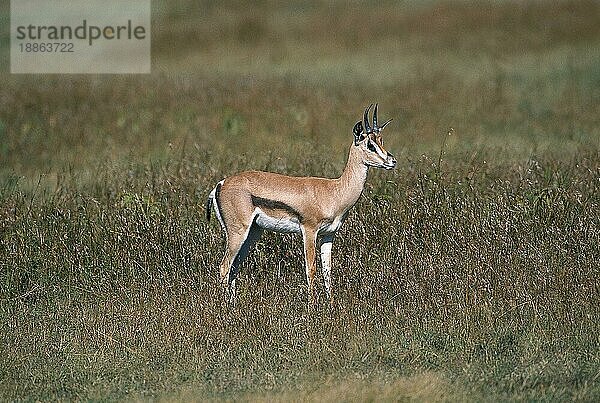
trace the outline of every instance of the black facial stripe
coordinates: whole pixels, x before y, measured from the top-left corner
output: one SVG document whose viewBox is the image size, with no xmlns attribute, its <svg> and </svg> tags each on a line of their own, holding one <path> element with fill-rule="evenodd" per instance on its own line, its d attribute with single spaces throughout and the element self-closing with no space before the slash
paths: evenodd
<svg viewBox="0 0 600 403">
<path fill-rule="evenodd" d="M 367 148 L 372 152 L 376 152 L 376 148 L 375 147 L 371 141 L 368 141 L 367 144 Z"/>
<path fill-rule="evenodd" d="M 251 195 L 252 201 L 253 204 L 258 207 L 263 207 L 276 210 L 282 210 L 287 212 L 295 216 L 302 222 L 302 218 L 299 212 L 292 207 L 282 202 L 274 200 L 263 198 L 257 196 Z"/>
</svg>

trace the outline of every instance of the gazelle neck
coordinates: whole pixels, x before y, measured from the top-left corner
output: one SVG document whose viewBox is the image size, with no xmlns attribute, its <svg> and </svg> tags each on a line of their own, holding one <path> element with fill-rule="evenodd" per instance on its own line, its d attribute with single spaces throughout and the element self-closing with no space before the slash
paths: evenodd
<svg viewBox="0 0 600 403">
<path fill-rule="evenodd" d="M 368 172 L 368 166 L 363 163 L 358 147 L 351 145 L 349 151 L 347 163 L 343 172 L 338 181 L 338 193 L 337 197 L 341 205 L 347 205 L 349 209 L 358 199 L 362 193 Z"/>
</svg>

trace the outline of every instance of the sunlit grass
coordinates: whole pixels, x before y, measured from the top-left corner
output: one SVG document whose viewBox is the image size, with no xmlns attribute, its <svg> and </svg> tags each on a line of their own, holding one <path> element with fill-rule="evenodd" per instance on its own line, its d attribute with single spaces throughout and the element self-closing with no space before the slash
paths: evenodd
<svg viewBox="0 0 600 403">
<path fill-rule="evenodd" d="M 476 7 L 465 3 L 383 4 L 351 2 L 350 9 L 323 4 L 258 2 L 252 9 L 226 1 L 218 3 L 154 3 L 153 74 L 148 76 L 4 76 L 0 91 L 0 398 L 11 400 L 220 399 L 243 400 L 597 400 L 600 395 L 599 225 L 600 130 L 598 108 L 600 92 L 598 5 L 592 2 L 528 3 L 492 2 Z M 223 177 L 245 169 L 262 169 L 296 175 L 338 176 L 343 168 L 354 125 L 370 102 L 378 102 L 381 117 L 394 117 L 384 140 L 399 161 L 396 171 L 372 171 L 363 195 L 336 239 L 333 252 L 336 305 L 329 307 L 319 286 L 317 306 L 308 308 L 300 238 L 290 235 L 266 234 L 242 267 L 237 306 L 227 306 L 219 289 L 217 267 L 225 241 L 217 223 L 204 221 L 204 203 L 210 189 Z"/>
</svg>

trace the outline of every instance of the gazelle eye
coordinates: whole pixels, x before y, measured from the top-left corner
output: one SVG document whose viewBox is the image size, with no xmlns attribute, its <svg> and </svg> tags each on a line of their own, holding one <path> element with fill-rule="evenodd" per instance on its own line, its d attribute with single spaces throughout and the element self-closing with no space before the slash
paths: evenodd
<svg viewBox="0 0 600 403">
<path fill-rule="evenodd" d="M 367 146 L 368 150 L 372 152 L 376 152 L 376 151 L 375 147 L 371 141 L 369 141 L 368 143 L 367 141 Z"/>
</svg>

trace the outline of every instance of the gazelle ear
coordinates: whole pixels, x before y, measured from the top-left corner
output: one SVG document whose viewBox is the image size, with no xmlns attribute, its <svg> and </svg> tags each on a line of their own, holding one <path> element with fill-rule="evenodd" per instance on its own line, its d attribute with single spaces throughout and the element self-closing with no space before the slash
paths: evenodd
<svg viewBox="0 0 600 403">
<path fill-rule="evenodd" d="M 364 130 L 363 129 L 363 125 L 361 121 L 358 121 L 355 125 L 353 129 L 354 139 L 354 144 L 356 145 L 364 138 L 363 134 Z"/>
</svg>

